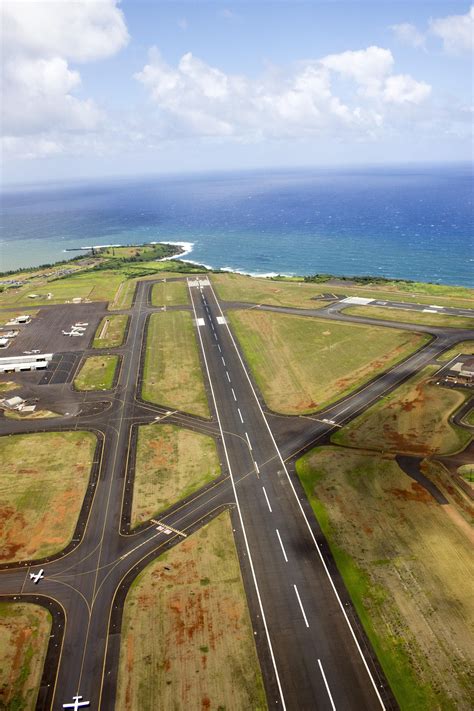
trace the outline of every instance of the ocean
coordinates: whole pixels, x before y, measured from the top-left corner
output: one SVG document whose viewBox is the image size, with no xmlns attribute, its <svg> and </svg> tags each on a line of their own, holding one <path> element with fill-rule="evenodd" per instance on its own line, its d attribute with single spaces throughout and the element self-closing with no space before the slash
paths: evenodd
<svg viewBox="0 0 474 711">
<path fill-rule="evenodd" d="M 329 273 L 339 275 L 376 275 L 474 287 L 473 212 L 473 169 L 467 165 L 263 171 L 159 177 L 52 184 L 5 189 L 1 194 L 0 271 L 52 262 L 76 255 L 64 249 L 92 245 L 123 244 L 165 241 L 190 243 L 189 259 L 213 267 L 260 275 Z"/>
</svg>

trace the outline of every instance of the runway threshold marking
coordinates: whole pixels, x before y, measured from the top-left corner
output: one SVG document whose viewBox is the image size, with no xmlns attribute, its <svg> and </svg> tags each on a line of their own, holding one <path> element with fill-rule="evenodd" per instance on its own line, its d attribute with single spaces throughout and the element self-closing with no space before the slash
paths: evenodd
<svg viewBox="0 0 474 711">
<path fill-rule="evenodd" d="M 203 340 L 200 330 L 198 328 L 198 337 L 204 361 L 206 371 L 216 414 L 228 469 L 242 531 L 244 541 L 258 602 L 260 609 L 266 637 L 278 688 L 281 704 L 282 711 L 286 711 L 286 705 L 280 678 L 264 609 L 251 552 L 236 487 L 221 421 L 210 371 Z M 188 280 L 188 285 L 190 297 L 194 315 L 196 319 L 196 310 L 190 285 Z"/>
<path fill-rule="evenodd" d="M 269 501 L 267 493 L 264 486 L 262 486 L 262 488 L 266 501 L 267 505 L 269 509 L 270 513 L 272 513 L 272 510 L 271 505 Z"/>
<path fill-rule="evenodd" d="M 280 544 L 285 561 L 286 562 L 288 562 L 287 554 L 286 553 L 280 534 L 278 529 L 276 529 L 276 533 Z"/>
<path fill-rule="evenodd" d="M 336 711 L 336 707 L 334 703 L 326 677 L 322 664 L 320 659 L 317 659 L 318 663 L 321 674 L 331 703 L 332 711 Z"/>
<path fill-rule="evenodd" d="M 304 620 L 306 627 L 309 628 L 309 623 L 306 616 L 305 612 L 296 584 L 293 585 L 293 586 L 299 603 Z"/>
<path fill-rule="evenodd" d="M 252 446 L 250 442 L 249 437 L 247 432 L 245 432 L 245 436 L 247 440 L 247 441 L 250 451 L 252 451 Z"/>
</svg>

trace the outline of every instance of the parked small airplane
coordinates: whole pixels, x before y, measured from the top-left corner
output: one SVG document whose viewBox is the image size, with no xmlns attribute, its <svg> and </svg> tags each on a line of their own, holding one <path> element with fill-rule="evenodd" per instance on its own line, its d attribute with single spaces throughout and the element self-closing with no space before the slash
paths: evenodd
<svg viewBox="0 0 474 711">
<path fill-rule="evenodd" d="M 44 569 L 40 569 L 38 573 L 34 574 L 35 573 L 30 573 L 30 579 L 34 582 L 32 583 L 37 584 L 40 580 L 44 578 Z"/>
</svg>

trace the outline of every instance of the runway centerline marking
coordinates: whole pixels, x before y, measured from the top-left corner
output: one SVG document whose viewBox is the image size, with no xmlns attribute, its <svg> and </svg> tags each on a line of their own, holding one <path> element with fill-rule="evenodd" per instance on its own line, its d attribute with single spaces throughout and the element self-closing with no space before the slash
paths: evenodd
<svg viewBox="0 0 474 711">
<path fill-rule="evenodd" d="M 234 390 L 232 387 L 232 392 L 234 400 L 235 401 L 237 401 L 237 398 Z"/>
<path fill-rule="evenodd" d="M 221 356 L 221 359 L 224 366 L 226 365 L 224 358 Z"/>
<path fill-rule="evenodd" d="M 254 465 L 258 475 L 259 473 L 260 475 L 260 471 L 257 463 L 254 459 Z"/>
<path fill-rule="evenodd" d="M 250 451 L 252 451 L 252 446 L 250 442 L 249 437 L 247 432 L 245 432 L 245 436 L 247 440 L 247 441 Z"/>
<path fill-rule="evenodd" d="M 309 628 L 309 623 L 307 619 L 303 605 L 296 585 L 294 584 L 293 586 L 299 603 L 306 627 Z"/>
<path fill-rule="evenodd" d="M 231 379 L 229 374 L 227 370 L 226 371 L 226 375 L 229 382 L 231 382 Z"/>
<path fill-rule="evenodd" d="M 271 505 L 269 501 L 267 493 L 264 486 L 262 486 L 262 488 L 266 501 L 267 505 L 269 509 L 270 513 L 272 513 L 272 510 Z"/>
<path fill-rule="evenodd" d="M 286 553 L 280 534 L 278 529 L 276 529 L 276 533 L 280 544 L 285 561 L 286 562 L 288 562 L 287 554 Z"/>
<path fill-rule="evenodd" d="M 242 416 L 242 413 L 240 411 L 240 406 L 239 408 L 238 406 L 237 411 L 239 414 L 240 420 L 242 423 L 243 425 L 244 419 Z"/>
<path fill-rule="evenodd" d="M 334 703 L 326 677 L 322 664 L 320 659 L 317 659 L 318 663 L 323 680 L 330 700 L 332 708 L 332 711 L 336 711 L 336 707 Z"/>
</svg>

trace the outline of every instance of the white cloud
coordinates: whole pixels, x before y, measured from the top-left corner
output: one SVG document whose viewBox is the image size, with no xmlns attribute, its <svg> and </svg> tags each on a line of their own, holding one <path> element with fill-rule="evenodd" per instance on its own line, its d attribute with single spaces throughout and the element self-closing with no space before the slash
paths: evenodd
<svg viewBox="0 0 474 711">
<path fill-rule="evenodd" d="M 3 68 L 2 73 L 2 124 L 5 151 L 18 152 L 19 146 L 24 145 L 20 154 L 27 156 L 42 156 L 62 152 L 68 141 L 77 143 L 77 134 L 94 132 L 103 124 L 104 114 L 92 100 L 79 98 L 75 95 L 80 87 L 81 79 L 79 72 L 69 66 L 69 62 L 83 62 L 94 61 L 114 54 L 129 40 L 123 16 L 114 0 L 38 1 L 6 0 L 2 5 Z"/>
<path fill-rule="evenodd" d="M 186 17 L 180 17 L 177 22 L 178 26 L 182 31 L 186 31 L 188 29 L 189 25 L 188 21 Z"/>
<path fill-rule="evenodd" d="M 425 35 L 418 30 L 413 24 L 407 23 L 402 23 L 400 24 L 392 25 L 390 29 L 394 32 L 395 37 L 404 44 L 417 48 L 421 48 L 425 47 Z"/>
<path fill-rule="evenodd" d="M 441 38 L 446 52 L 457 54 L 472 51 L 474 44 L 474 5 L 470 9 L 465 15 L 455 15 L 430 20 L 430 29 L 431 33 Z"/>
<path fill-rule="evenodd" d="M 150 51 L 148 64 L 134 77 L 146 87 L 158 112 L 155 122 L 155 128 L 163 138 L 190 136 L 229 138 L 244 141 L 253 141 L 268 138 L 300 138 L 313 135 L 321 135 L 374 137 L 390 117 L 390 107 L 422 104 L 429 95 L 432 87 L 409 76 L 393 74 L 394 58 L 389 50 L 370 46 L 367 50 L 350 51 L 300 63 L 285 71 L 276 68 L 257 78 L 228 74 L 187 52 L 174 67 L 168 65 L 155 48 Z M 343 95 L 335 92 L 333 84 L 336 78 L 344 79 L 345 89 Z"/>
</svg>

